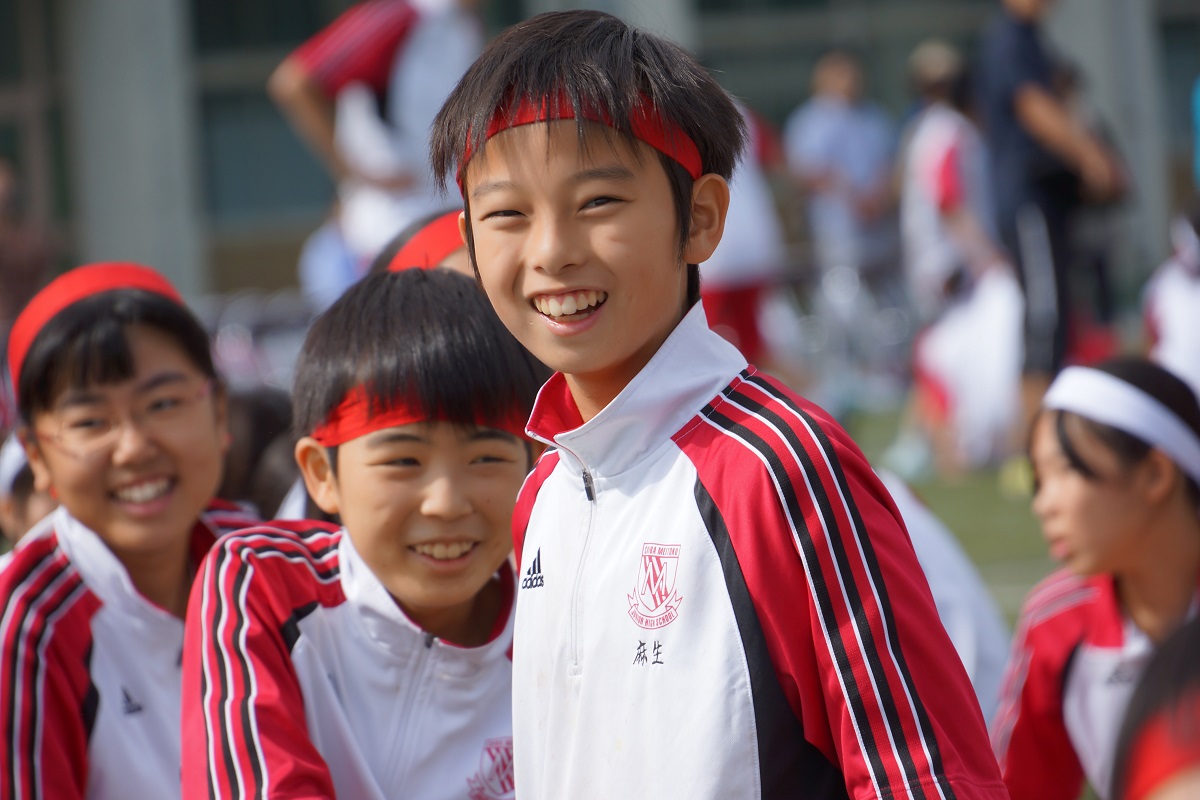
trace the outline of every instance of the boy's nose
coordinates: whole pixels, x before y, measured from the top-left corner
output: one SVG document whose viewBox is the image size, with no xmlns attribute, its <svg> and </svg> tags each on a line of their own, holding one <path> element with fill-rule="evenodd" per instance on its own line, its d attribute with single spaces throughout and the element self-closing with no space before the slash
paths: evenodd
<svg viewBox="0 0 1200 800">
<path fill-rule="evenodd" d="M 420 510 L 424 516 L 445 519 L 454 519 L 471 514 L 472 507 L 460 485 L 460 480 L 456 480 L 454 476 L 445 475 L 433 478 L 426 487 Z"/>
<path fill-rule="evenodd" d="M 566 221 L 550 218 L 544 218 L 535 222 L 530 237 L 530 246 L 529 259 L 533 267 L 547 273 L 555 274 L 576 264 L 578 260 L 576 254 L 577 244 L 574 240 L 571 227 Z"/>
</svg>

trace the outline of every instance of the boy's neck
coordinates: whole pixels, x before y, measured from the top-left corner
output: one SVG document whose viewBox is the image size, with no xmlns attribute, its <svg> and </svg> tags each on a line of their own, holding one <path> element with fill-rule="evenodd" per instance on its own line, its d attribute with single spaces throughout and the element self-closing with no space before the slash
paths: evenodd
<svg viewBox="0 0 1200 800">
<path fill-rule="evenodd" d="M 603 370 L 585 374 L 577 373 L 564 373 L 564 377 L 583 422 L 588 422 L 614 400 L 643 369 L 684 320 L 691 308 L 684 308 L 669 330 L 649 342 L 632 358 Z"/>
<path fill-rule="evenodd" d="M 401 606 L 406 615 L 425 632 L 439 639 L 464 647 L 477 647 L 488 643 L 503 607 L 503 590 L 499 580 L 493 577 L 469 602 L 452 608 L 436 609 L 412 609 Z"/>
</svg>

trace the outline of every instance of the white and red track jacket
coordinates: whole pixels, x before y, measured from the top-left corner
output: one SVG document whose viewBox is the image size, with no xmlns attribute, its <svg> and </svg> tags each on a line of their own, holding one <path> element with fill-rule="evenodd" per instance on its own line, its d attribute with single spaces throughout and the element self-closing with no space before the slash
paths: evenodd
<svg viewBox="0 0 1200 800">
<path fill-rule="evenodd" d="M 180 797 L 180 663 L 185 623 L 141 596 L 124 567 L 99 537 L 60 506 L 21 540 L 10 564 L 0 574 L 0 725 L 0 799 L 13 800 L 90 798 L 94 800 L 167 799 Z M 193 534 L 193 557 L 198 563 L 220 534 L 258 521 L 233 504 L 215 500 L 201 516 Z"/>
<path fill-rule="evenodd" d="M 511 716 L 511 659 L 513 572 L 506 565 L 499 574 L 506 602 L 488 644 L 468 649 L 435 638 L 411 622 L 355 550 L 344 530 L 313 522 L 275 522 L 221 539 L 204 564 L 192 592 L 184 657 L 184 798 L 341 798 L 347 800 L 398 798 L 495 800 L 514 797 Z"/>
<path fill-rule="evenodd" d="M 516 773 L 523 798 L 936 798 L 1006 798 L 971 685 L 939 620 L 928 586 L 895 506 L 860 452 L 833 419 L 747 365 L 737 350 L 707 328 L 703 309 L 697 304 L 620 396 L 584 425 L 560 374 L 540 392 L 528 430 L 558 448 L 544 455 L 521 491 L 514 524 L 519 566 L 513 704 Z"/>
<path fill-rule="evenodd" d="M 1130 697 L 1154 647 L 1150 639 L 1122 613 L 1112 577 L 1081 578 L 1061 569 L 1037 585 L 1029 594 L 1018 621 L 1013 652 L 1006 672 L 1000 708 L 992 724 L 993 744 L 1011 797 L 1043 800 L 1074 800 L 1080 796 L 1085 778 L 1101 798 L 1107 798 L 1117 735 Z"/>
</svg>

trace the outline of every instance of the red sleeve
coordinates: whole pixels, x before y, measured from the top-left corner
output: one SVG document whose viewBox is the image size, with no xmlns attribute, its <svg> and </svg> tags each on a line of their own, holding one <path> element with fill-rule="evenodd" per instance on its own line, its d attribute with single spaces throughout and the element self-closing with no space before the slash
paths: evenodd
<svg viewBox="0 0 1200 800">
<path fill-rule="evenodd" d="M 396 53 L 416 21 L 417 13 L 403 0 L 366 0 L 353 6 L 293 52 L 292 56 L 318 85 L 331 97 L 347 84 L 356 81 L 366 83 L 380 96 L 386 92 Z"/>
<path fill-rule="evenodd" d="M 1083 635 L 1083 627 L 1075 611 L 1092 596 L 1092 591 L 1072 578 L 1058 574 L 1034 589 L 1020 615 L 1013 650 L 1003 683 L 1001 700 L 992 728 L 993 745 L 1006 784 L 1012 798 L 1036 797 L 1040 800 L 1076 800 L 1084 786 L 1084 775 L 1066 729 L 1062 714 L 1062 692 L 1066 666 Z"/>
<path fill-rule="evenodd" d="M 710 489 L 736 555 L 779 682 L 808 743 L 839 769 L 849 798 L 910 796 L 1007 799 L 974 692 L 939 618 L 923 574 L 894 504 L 848 436 L 817 408 L 791 395 L 774 381 L 753 375 L 733 387 L 681 444 L 696 465 L 700 481 Z"/>
<path fill-rule="evenodd" d="M 51 537 L 27 545 L 1 574 L 0 597 L 4 598 L 0 647 L 0 722 L 4 727 L 0 750 L 0 799 L 44 797 L 65 800 L 85 797 L 88 772 L 88 742 L 96 708 L 95 695 L 90 680 L 88 660 L 91 648 L 90 620 L 99 605 Z"/>
<path fill-rule="evenodd" d="M 558 452 L 550 449 L 540 457 L 532 472 L 527 476 L 518 495 L 514 510 L 512 526 L 513 534 L 513 551 L 517 574 L 519 578 L 523 543 L 534 503 L 542 485 L 549 476 L 558 462 Z"/>
<path fill-rule="evenodd" d="M 960 207 L 963 201 L 963 193 L 958 143 L 956 141 L 942 153 L 935 169 L 934 194 L 938 209 L 944 214 L 951 214 Z"/>
<path fill-rule="evenodd" d="M 255 528 L 223 538 L 204 560 L 190 597 L 185 634 L 182 699 L 182 761 L 183 797 L 192 799 L 262 797 L 312 800 L 335 797 L 332 779 L 325 762 L 307 735 L 303 694 L 293 665 L 288 630 L 294 627 L 295 612 L 314 603 L 333 604 L 341 599 L 336 562 L 336 536 L 321 527 L 306 538 L 271 528 Z"/>
</svg>

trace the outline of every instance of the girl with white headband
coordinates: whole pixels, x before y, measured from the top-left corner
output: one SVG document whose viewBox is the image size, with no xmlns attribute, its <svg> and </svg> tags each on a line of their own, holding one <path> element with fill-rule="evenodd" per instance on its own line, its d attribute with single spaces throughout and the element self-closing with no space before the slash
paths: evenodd
<svg viewBox="0 0 1200 800">
<path fill-rule="evenodd" d="M 1197 611 L 1200 570 L 1200 405 L 1188 385 L 1169 371 L 1144 359 L 1120 358 L 1092 368 L 1072 367 L 1063 371 L 1047 391 L 1032 431 L 1030 453 L 1035 479 L 1033 507 L 1054 558 L 1064 566 L 1032 590 L 1021 613 L 1000 709 L 992 727 L 993 742 L 1011 797 L 1074 800 L 1086 779 L 1102 799 L 1108 797 L 1113 750 L 1123 712 L 1143 667 L 1160 642 Z"/>
</svg>

